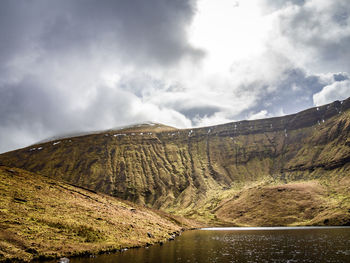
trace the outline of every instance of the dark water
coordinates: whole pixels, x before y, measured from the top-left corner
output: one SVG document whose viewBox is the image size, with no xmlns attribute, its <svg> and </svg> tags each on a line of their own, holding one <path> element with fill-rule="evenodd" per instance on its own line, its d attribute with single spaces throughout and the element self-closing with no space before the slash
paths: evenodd
<svg viewBox="0 0 350 263">
<path fill-rule="evenodd" d="M 350 263 L 350 227 L 342 228 L 251 228 L 246 229 L 224 228 L 218 229 L 189 231 L 184 233 L 174 241 L 168 242 L 162 246 L 156 245 L 149 248 L 131 249 L 111 255 L 103 255 L 92 258 L 71 259 L 70 263 L 80 263 L 84 262 L 95 263 L 148 263 L 199 262 L 197 263 L 210 262 L 228 263 L 239 262 L 281 262 L 285 263 L 300 262 L 317 262 L 324 263 L 329 262 Z"/>
</svg>

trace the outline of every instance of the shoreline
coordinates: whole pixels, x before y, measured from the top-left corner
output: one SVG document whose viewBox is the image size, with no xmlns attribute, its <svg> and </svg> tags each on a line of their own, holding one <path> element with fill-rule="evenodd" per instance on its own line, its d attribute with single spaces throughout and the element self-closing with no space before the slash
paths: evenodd
<svg viewBox="0 0 350 263">
<path fill-rule="evenodd" d="M 263 231 L 268 230 L 266 231 L 274 230 L 278 231 L 279 230 L 298 230 L 319 229 L 333 229 L 350 228 L 350 226 L 271 226 L 267 227 L 261 226 L 263 227 L 213 227 L 201 228 L 198 230 L 209 231 Z"/>
<path fill-rule="evenodd" d="M 36 258 L 34 258 L 30 261 L 23 261 L 16 259 L 8 259 L 4 261 L 0 261 L 1 262 L 7 262 L 11 263 L 16 262 L 27 262 L 31 263 L 48 262 L 46 263 L 60 262 L 60 258 L 66 258 L 70 259 L 75 258 L 84 258 L 95 257 L 101 255 L 117 253 L 121 253 L 130 249 L 135 249 L 148 248 L 155 245 L 162 245 L 166 242 L 174 241 L 176 237 L 180 236 L 183 232 L 188 231 L 194 230 L 198 230 L 201 228 L 191 228 L 189 229 L 183 229 L 179 231 L 175 231 L 171 234 L 169 238 L 164 240 L 156 241 L 152 243 L 146 243 L 141 245 L 133 246 L 127 246 L 119 248 L 105 249 L 100 250 L 92 252 L 93 251 L 85 251 L 72 254 L 67 254 L 59 256 L 41 255 Z"/>
<path fill-rule="evenodd" d="M 146 243 L 141 245 L 133 246 L 126 246 L 118 248 L 102 249 L 95 251 L 87 250 L 89 251 L 83 251 L 71 254 L 67 253 L 59 256 L 51 255 L 36 255 L 33 259 L 29 261 L 25 261 L 21 259 L 17 258 L 5 259 L 0 262 L 12 263 L 15 262 L 25 262 L 34 263 L 47 262 L 45 263 L 61 262 L 65 262 L 59 260 L 65 258 L 71 259 L 74 258 L 89 258 L 107 254 L 121 253 L 130 249 L 137 249 L 148 248 L 155 245 L 160 245 L 161 247 L 164 243 L 174 241 L 176 237 L 180 236 L 184 232 L 197 230 L 206 231 L 263 231 L 300 230 L 323 229 L 346 229 L 350 228 L 350 226 L 339 226 L 335 225 L 333 226 L 280 226 L 258 227 L 213 227 L 195 228 L 181 229 L 180 231 L 176 231 L 171 234 L 168 239 L 156 241 L 152 243 Z"/>
<path fill-rule="evenodd" d="M 66 258 L 70 259 L 75 258 L 89 258 L 108 254 L 121 253 L 130 249 L 139 249 L 148 248 L 153 246 L 158 245 L 162 246 L 164 243 L 174 241 L 176 237 L 181 236 L 184 232 L 197 230 L 206 231 L 262 231 L 299 230 L 325 229 L 346 229 L 350 228 L 350 226 L 339 226 L 335 225 L 333 226 L 286 226 L 252 227 L 213 227 L 195 228 L 183 229 L 180 231 L 176 231 L 172 233 L 173 235 L 168 238 L 169 239 L 153 242 L 155 243 L 147 243 L 143 245 L 135 246 L 129 246 L 118 248 L 119 249 L 100 250 L 96 252 L 87 251 L 75 254 L 68 255 L 64 255 L 59 257 L 51 257 L 49 256 L 45 257 L 37 258 L 27 262 L 35 263 L 44 262 L 48 263 L 59 262 L 61 258 Z M 25 262 L 23 261 L 13 261 L 3 261 L 6 262 Z"/>
</svg>

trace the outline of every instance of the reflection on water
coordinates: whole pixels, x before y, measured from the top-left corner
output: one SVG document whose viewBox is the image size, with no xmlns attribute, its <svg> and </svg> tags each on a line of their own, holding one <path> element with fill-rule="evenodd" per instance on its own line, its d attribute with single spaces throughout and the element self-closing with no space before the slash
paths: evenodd
<svg viewBox="0 0 350 263">
<path fill-rule="evenodd" d="M 145 263 L 155 263 L 164 262 L 168 263 L 181 262 L 196 262 L 200 263 L 207 262 L 229 263 L 238 262 L 308 262 L 322 262 L 343 263 L 350 262 L 350 227 L 344 227 L 342 228 L 266 228 L 244 229 L 220 228 L 220 230 L 210 229 L 212 231 L 202 230 L 188 231 L 174 241 L 165 243 L 163 246 L 156 245 L 149 248 L 132 249 L 112 255 L 104 255 L 93 258 L 72 259 L 71 262 L 76 263 L 88 262 L 93 263 L 118 263 L 122 262 Z"/>
</svg>

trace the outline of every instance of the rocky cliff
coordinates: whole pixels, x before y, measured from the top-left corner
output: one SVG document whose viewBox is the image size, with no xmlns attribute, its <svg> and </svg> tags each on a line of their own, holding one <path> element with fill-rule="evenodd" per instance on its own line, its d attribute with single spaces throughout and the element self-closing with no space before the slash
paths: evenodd
<svg viewBox="0 0 350 263">
<path fill-rule="evenodd" d="M 280 224 L 318 224 L 332 222 L 336 224 L 345 224 L 350 222 L 350 195 L 347 191 L 350 172 L 350 97 L 349 99 L 310 109 L 288 116 L 257 120 L 236 122 L 209 127 L 192 129 L 177 129 L 157 124 L 147 124 L 116 130 L 50 141 L 0 155 L 0 163 L 10 166 L 14 166 L 54 178 L 60 178 L 71 183 L 159 209 L 199 218 L 209 221 L 242 225 L 270 225 L 270 218 L 276 216 L 266 207 L 261 195 L 269 196 L 268 203 L 280 198 L 300 199 L 301 203 L 293 204 L 293 211 L 314 209 L 304 217 L 295 216 L 292 220 L 280 220 Z M 262 221 L 259 214 L 249 217 L 245 215 L 260 210 L 272 214 Z M 249 202 L 249 211 L 237 206 L 237 199 L 241 198 L 241 202 Z M 311 184 L 313 191 L 299 185 L 300 183 Z M 284 184 L 290 194 L 286 195 L 284 190 L 278 191 Z M 315 202 L 306 204 L 302 201 L 311 199 Z M 248 190 L 253 196 L 249 197 L 243 192 Z M 289 217 L 281 212 L 279 217 L 284 218 Z"/>
</svg>

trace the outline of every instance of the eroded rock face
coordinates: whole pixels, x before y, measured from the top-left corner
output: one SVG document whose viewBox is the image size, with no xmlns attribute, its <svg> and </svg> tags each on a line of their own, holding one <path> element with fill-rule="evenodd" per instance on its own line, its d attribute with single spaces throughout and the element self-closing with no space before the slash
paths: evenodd
<svg viewBox="0 0 350 263">
<path fill-rule="evenodd" d="M 337 101 L 325 106 L 314 108 L 290 116 L 250 121 L 242 121 L 204 128 L 180 130 L 168 128 L 162 129 L 161 125 L 113 131 L 71 138 L 65 138 L 59 141 L 53 141 L 29 147 L 0 155 L 0 162 L 10 166 L 15 166 L 52 177 L 56 177 L 86 188 L 107 193 L 124 199 L 171 211 L 181 211 L 187 215 L 207 204 L 207 211 L 215 208 L 223 197 L 221 193 L 254 182 L 285 182 L 347 176 L 350 170 L 350 99 L 341 102 Z"/>
</svg>

